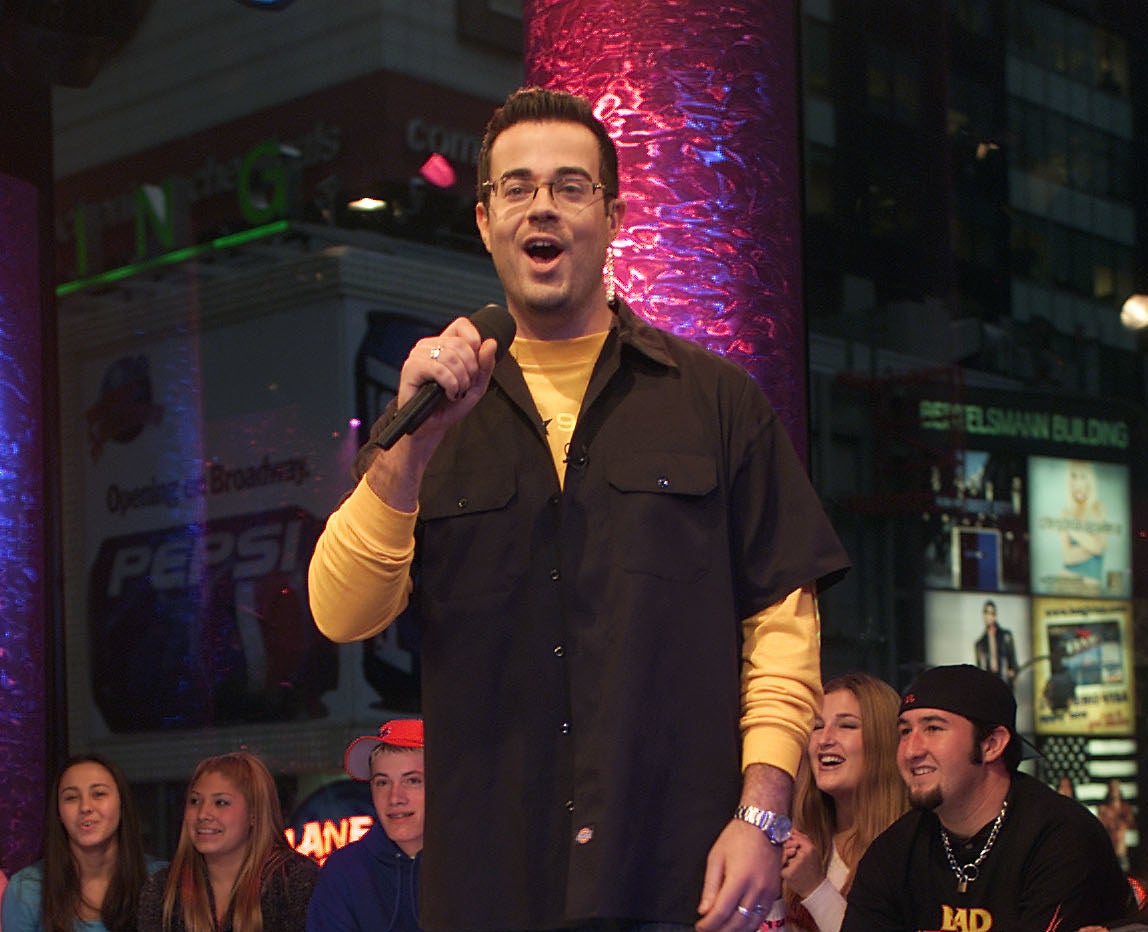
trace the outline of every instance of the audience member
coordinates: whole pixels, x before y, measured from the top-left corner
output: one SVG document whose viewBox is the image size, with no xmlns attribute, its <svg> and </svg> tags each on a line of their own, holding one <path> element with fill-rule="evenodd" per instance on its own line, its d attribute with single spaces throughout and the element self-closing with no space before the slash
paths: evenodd
<svg viewBox="0 0 1148 932">
<path fill-rule="evenodd" d="M 1119 778 L 1113 778 L 1109 780 L 1107 797 L 1097 806 L 1097 814 L 1108 833 L 1115 852 L 1122 868 L 1127 873 L 1130 869 L 1130 863 L 1128 839 L 1128 832 L 1136 827 L 1135 813 L 1132 804 L 1123 798 L 1121 784 Z"/>
<path fill-rule="evenodd" d="M 14 932 L 135 932 L 141 890 L 149 874 L 162 864 L 144 854 L 139 817 L 123 770 L 111 761 L 92 753 L 70 758 L 54 782 L 48 800 L 42 859 L 14 874 L 4 892 L 0 926 Z"/>
<path fill-rule="evenodd" d="M 425 781 L 424 777 L 423 722 L 417 719 L 399 719 L 382 724 L 376 736 L 357 737 L 345 750 L 344 769 L 354 780 L 369 781 L 377 820 L 362 838 L 333 852 L 324 863 L 310 901 L 306 925 L 308 932 L 417 932 L 419 856 L 423 843 Z"/>
<path fill-rule="evenodd" d="M 303 932 L 308 901 L 319 869 L 314 861 L 294 851 L 287 843 L 275 783 L 265 764 L 256 755 L 242 751 L 207 758 L 199 763 L 189 783 L 180 838 L 171 865 L 156 872 L 145 885 L 140 902 L 138 932 Z"/>
<path fill-rule="evenodd" d="M 1024 745 L 1016 729 L 1016 702 L 1011 690 L 997 675 L 970 665 L 936 667 L 919 675 L 902 698 L 898 763 L 914 808 L 879 836 L 861 859 L 848 899 L 843 932 L 906 932 L 922 929 L 1054 930 L 1109 923 L 1125 914 L 1132 893 L 1101 824 L 1086 808 L 1018 770 Z"/>
<path fill-rule="evenodd" d="M 782 873 L 786 893 L 784 904 L 787 928 L 814 932 L 838 932 L 846 907 L 845 899 L 858 861 L 872 840 L 908 808 L 907 792 L 897 770 L 897 717 L 901 698 L 889 684 L 866 673 L 851 673 L 827 681 L 822 711 L 815 721 L 806 756 L 798 776 L 794 809 L 794 830 L 785 845 Z"/>
</svg>

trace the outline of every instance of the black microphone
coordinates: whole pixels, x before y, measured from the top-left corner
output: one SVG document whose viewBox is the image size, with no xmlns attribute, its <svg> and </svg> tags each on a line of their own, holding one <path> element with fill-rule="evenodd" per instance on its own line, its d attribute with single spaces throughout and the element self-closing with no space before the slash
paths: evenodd
<svg viewBox="0 0 1148 932">
<path fill-rule="evenodd" d="M 414 432 L 434 410 L 444 397 L 444 390 L 440 384 L 432 380 L 423 384 L 409 401 L 399 408 L 394 417 L 386 426 L 374 444 L 384 450 L 388 450 L 403 436 Z M 516 333 L 516 322 L 504 307 L 491 302 L 468 316 L 483 341 L 493 337 L 497 342 L 496 360 L 500 360 L 505 354 Z"/>
</svg>

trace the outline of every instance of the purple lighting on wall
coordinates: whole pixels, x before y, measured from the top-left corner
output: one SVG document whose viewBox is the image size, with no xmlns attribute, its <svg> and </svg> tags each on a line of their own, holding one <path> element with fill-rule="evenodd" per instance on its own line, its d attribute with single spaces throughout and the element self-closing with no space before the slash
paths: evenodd
<svg viewBox="0 0 1148 932">
<path fill-rule="evenodd" d="M 741 364 L 757 380 L 784 420 L 800 456 L 805 453 L 805 327 L 802 306 L 796 55 L 793 4 L 746 0 L 719 4 L 704 0 L 524 0 L 527 83 L 575 92 L 589 97 L 619 146 L 621 191 L 629 204 L 623 233 L 615 243 L 617 277 L 622 295 L 656 325 L 695 341 Z"/>
<path fill-rule="evenodd" d="M 0 758 L 0 829 L 6 839 L 7 870 L 29 863 L 37 852 L 45 775 L 44 738 L 46 724 L 43 620 L 45 609 L 42 585 L 44 566 L 42 405 L 41 380 L 42 375 L 37 211 L 39 194 L 32 184 L 0 173 Z"/>
</svg>

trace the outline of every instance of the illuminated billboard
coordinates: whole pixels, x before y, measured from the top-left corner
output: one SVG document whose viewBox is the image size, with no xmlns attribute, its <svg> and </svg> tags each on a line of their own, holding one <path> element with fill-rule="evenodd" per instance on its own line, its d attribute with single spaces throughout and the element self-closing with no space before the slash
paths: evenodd
<svg viewBox="0 0 1148 932">
<path fill-rule="evenodd" d="M 1131 597 L 1131 537 L 1129 529 L 1130 501 L 1128 468 L 1123 464 L 1034 456 L 1029 459 L 1031 584 L 1033 594 L 1119 598 Z"/>
<path fill-rule="evenodd" d="M 1033 646 L 1046 662 L 1036 665 L 1033 688 L 1037 703 L 1035 729 L 1038 734 L 1072 734 L 1125 735 L 1135 732 L 1132 661 L 1130 634 L 1130 602 L 1043 598 L 1033 599 Z"/>
</svg>

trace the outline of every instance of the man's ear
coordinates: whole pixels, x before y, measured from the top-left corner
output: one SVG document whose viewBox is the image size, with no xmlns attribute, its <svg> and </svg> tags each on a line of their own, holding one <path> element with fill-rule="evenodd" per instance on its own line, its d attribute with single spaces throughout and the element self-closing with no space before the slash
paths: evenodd
<svg viewBox="0 0 1148 932">
<path fill-rule="evenodd" d="M 615 197 L 610 203 L 608 209 L 608 216 L 611 232 L 611 240 L 614 240 L 621 231 L 627 205 L 624 199 L 620 197 Z"/>
<path fill-rule="evenodd" d="M 1011 733 L 1004 725 L 997 725 L 982 741 L 982 753 L 983 759 L 986 763 L 1001 759 L 1011 740 Z"/>
<path fill-rule="evenodd" d="M 476 204 L 475 209 L 476 225 L 488 254 L 490 252 L 489 231 L 489 224 L 488 207 L 480 199 Z"/>
</svg>

